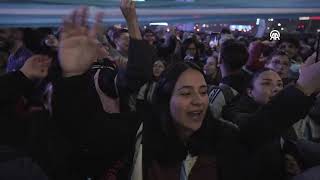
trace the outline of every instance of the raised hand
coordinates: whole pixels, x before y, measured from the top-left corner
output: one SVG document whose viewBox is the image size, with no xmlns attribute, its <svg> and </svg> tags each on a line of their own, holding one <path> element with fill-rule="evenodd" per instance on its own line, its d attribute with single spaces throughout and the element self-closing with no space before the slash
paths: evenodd
<svg viewBox="0 0 320 180">
<path fill-rule="evenodd" d="M 303 92 L 307 95 L 311 95 L 312 93 L 317 92 L 320 90 L 320 62 L 315 63 L 315 58 L 316 60 L 315 54 L 314 54 L 308 58 L 303 65 L 301 65 L 299 78 L 297 82 L 298 87 L 300 87 Z"/>
<path fill-rule="evenodd" d="M 139 27 L 138 20 L 136 12 L 135 2 L 131 0 L 121 0 L 120 7 L 121 10 L 124 17 L 125 17 L 128 27 L 129 34 L 131 38 L 136 39 L 142 39 L 141 33 Z"/>
<path fill-rule="evenodd" d="M 122 12 L 123 15 L 127 21 L 136 20 L 137 18 L 135 4 L 135 2 L 131 0 L 121 0 L 120 8 Z"/>
<path fill-rule="evenodd" d="M 99 44 L 97 38 L 96 38 L 98 33 L 102 32 L 102 21 L 103 13 L 97 13 L 95 17 L 95 21 L 91 29 L 88 28 L 87 21 L 88 11 L 86 7 L 81 7 L 81 8 L 74 10 L 64 21 L 61 36 L 60 34 L 59 54 L 59 58 L 64 77 L 68 77 L 73 76 L 80 75 L 86 72 L 90 67 L 93 62 L 97 60 L 99 53 Z"/>
<path fill-rule="evenodd" d="M 45 78 L 48 74 L 48 70 L 50 66 L 52 59 L 47 56 L 43 55 L 34 55 L 27 59 L 27 60 L 24 64 L 20 70 L 28 79 L 32 80 L 37 79 L 41 79 Z"/>
</svg>

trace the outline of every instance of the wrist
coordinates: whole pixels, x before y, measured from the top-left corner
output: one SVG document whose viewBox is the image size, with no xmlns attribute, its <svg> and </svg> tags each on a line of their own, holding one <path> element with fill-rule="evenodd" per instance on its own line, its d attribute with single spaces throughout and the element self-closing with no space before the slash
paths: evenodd
<svg viewBox="0 0 320 180">
<path fill-rule="evenodd" d="M 25 70 L 26 69 L 21 68 L 20 71 L 21 72 L 22 72 L 24 76 L 28 78 L 29 80 L 33 80 L 34 79 L 32 75 L 32 74 Z"/>
<path fill-rule="evenodd" d="M 136 23 L 137 21 L 137 15 L 135 14 L 133 15 L 131 14 L 127 16 L 126 19 L 126 20 L 128 24 L 132 23 Z"/>
</svg>

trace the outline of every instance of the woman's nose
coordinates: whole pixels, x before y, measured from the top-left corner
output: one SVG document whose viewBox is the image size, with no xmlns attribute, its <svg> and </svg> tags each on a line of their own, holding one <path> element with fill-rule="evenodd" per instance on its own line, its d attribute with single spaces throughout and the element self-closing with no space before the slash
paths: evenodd
<svg viewBox="0 0 320 180">
<path fill-rule="evenodd" d="M 199 93 L 195 93 L 192 98 L 192 104 L 197 105 L 198 105 L 202 103 L 201 99 L 201 95 Z"/>
</svg>

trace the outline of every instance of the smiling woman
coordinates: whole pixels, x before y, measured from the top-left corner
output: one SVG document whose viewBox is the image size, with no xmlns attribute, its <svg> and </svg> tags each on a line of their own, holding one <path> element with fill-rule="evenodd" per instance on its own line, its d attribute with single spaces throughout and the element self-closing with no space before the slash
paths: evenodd
<svg viewBox="0 0 320 180">
<path fill-rule="evenodd" d="M 159 83 L 158 89 L 155 93 L 157 97 L 155 101 L 159 106 L 158 110 L 160 110 L 159 113 L 161 124 L 166 124 L 163 129 L 165 132 L 168 131 L 169 126 L 174 126 L 178 130 L 178 134 L 182 139 L 186 141 L 191 135 L 199 129 L 205 116 L 208 105 L 207 85 L 205 81 L 204 76 L 200 68 L 196 65 L 190 62 L 185 63 L 179 63 L 175 65 L 168 68 L 164 73 L 165 79 L 162 79 Z"/>
<path fill-rule="evenodd" d="M 145 159 L 146 159 L 144 168 L 148 174 L 146 179 L 151 179 L 154 177 L 159 177 L 159 179 L 175 179 L 176 174 L 182 178 L 192 174 L 192 179 L 204 179 L 202 175 L 207 175 L 208 178 L 216 177 L 216 170 L 214 166 L 205 167 L 202 160 L 207 160 L 211 163 L 211 154 L 208 159 L 203 156 L 203 152 L 213 150 L 207 147 L 212 145 L 209 141 L 204 142 L 208 137 L 204 130 L 207 125 L 207 110 L 208 104 L 207 85 L 202 70 L 196 65 L 190 62 L 181 62 L 170 66 L 163 72 L 157 87 L 154 98 L 154 103 L 155 107 L 152 111 L 154 115 L 150 120 L 144 121 L 144 135 L 143 133 L 144 142 L 143 146 Z M 205 169 L 202 171 L 192 170 L 193 165 Z M 185 157 L 190 153 L 189 157 L 184 161 Z M 166 167 L 171 171 L 165 171 Z M 180 175 L 175 173 L 179 173 L 181 168 Z"/>
<path fill-rule="evenodd" d="M 170 102 L 170 111 L 177 128 L 179 136 L 183 139 L 189 138 L 193 133 L 199 129 L 202 124 L 208 105 L 208 101 L 207 86 L 203 76 L 199 71 L 193 69 L 189 69 L 183 72 L 176 83 Z"/>
<path fill-rule="evenodd" d="M 68 124 L 63 121 L 61 128 L 69 131 L 73 128 L 77 128 L 70 134 L 70 138 L 80 142 L 90 148 L 89 152 L 101 152 L 103 157 L 107 155 L 113 156 L 114 151 L 129 150 L 128 154 L 134 154 L 130 169 L 134 169 L 137 174 L 142 175 L 144 180 L 154 179 L 165 180 L 171 179 L 176 180 L 188 179 L 193 180 L 197 179 L 208 180 L 215 179 L 228 180 L 261 179 L 265 175 L 259 171 L 270 171 L 271 166 L 267 169 L 261 169 L 250 161 L 253 153 L 262 145 L 304 116 L 312 104 L 312 99 L 308 96 L 316 90 L 320 85 L 315 77 L 319 76 L 319 63 L 303 67 L 300 78 L 296 86 L 291 86 L 280 92 L 268 105 L 264 106 L 253 116 L 247 119 L 247 125 L 238 129 L 223 121 L 213 119 L 211 113 L 207 111 L 208 102 L 207 87 L 202 70 L 190 62 L 180 62 L 171 66 L 163 72 L 157 86 L 152 106 L 148 106 L 141 114 L 122 114 L 113 116 L 103 113 L 96 108 L 92 108 L 90 98 L 87 94 L 88 82 L 84 75 L 89 66 L 97 49 L 92 48 L 94 33 L 84 34 L 79 33 L 81 45 L 85 47 L 86 52 L 82 51 L 83 48 L 72 48 L 75 43 L 80 44 L 67 36 L 63 40 L 71 46 L 61 46 L 59 55 L 64 76 L 55 86 L 55 107 L 57 120 L 69 119 Z M 151 76 L 151 63 L 154 56 L 151 45 L 141 40 L 141 34 L 138 40 L 130 40 L 131 55 L 137 55 L 128 58 L 128 67 L 127 72 L 149 72 L 146 68 L 150 70 L 150 74 L 147 73 L 140 77 Z M 80 20 L 76 21 L 76 12 L 70 15 L 70 26 L 64 29 L 66 34 L 84 28 L 88 28 L 85 23 L 77 24 L 86 20 L 80 19 L 87 16 L 79 16 Z M 142 134 L 136 129 L 143 121 L 142 140 L 137 142 L 135 133 Z M 123 0 L 122 7 L 123 12 L 134 8 L 125 6 L 127 0 Z M 131 147 L 139 147 L 138 151 L 131 152 Z M 142 179 L 133 174 L 128 174 L 134 179 Z M 135 27 L 133 32 L 139 32 L 136 24 L 130 28 Z M 100 25 L 101 16 L 95 24 Z M 94 28 L 89 32 L 100 32 Z M 252 171 L 251 167 L 257 167 L 257 171 Z M 131 25 L 129 19 L 128 12 L 125 16 Z M 142 67 L 132 66 L 135 62 Z M 101 158 L 95 154 L 93 157 Z M 80 123 L 80 126 L 73 126 Z M 102 141 L 95 141 L 102 138 Z"/>
</svg>

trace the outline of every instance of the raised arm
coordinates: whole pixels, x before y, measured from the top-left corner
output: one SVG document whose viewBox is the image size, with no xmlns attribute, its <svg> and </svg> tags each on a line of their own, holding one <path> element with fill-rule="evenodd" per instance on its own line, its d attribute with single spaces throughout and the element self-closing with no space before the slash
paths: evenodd
<svg viewBox="0 0 320 180">
<path fill-rule="evenodd" d="M 6 74 L 0 77 L 0 82 L 1 86 L 0 91 L 0 101 L 1 105 L 6 105 L 16 100 L 18 97 L 31 93 L 33 89 L 33 85 L 32 80 L 45 78 L 48 74 L 48 69 L 51 62 L 51 59 L 46 56 L 40 55 L 34 55 L 27 59 L 27 60 L 20 70 L 18 71 Z"/>
<path fill-rule="evenodd" d="M 73 143 L 79 146 L 100 147 L 99 149 L 105 151 L 107 156 L 108 152 L 114 152 L 120 150 L 125 150 L 124 146 L 128 143 L 128 139 L 134 136 L 134 131 L 132 136 L 129 134 L 137 123 L 134 117 L 129 118 L 124 114 L 109 114 L 104 112 L 100 109 L 96 109 L 97 98 L 92 98 L 89 92 L 90 88 L 95 88 L 90 86 L 90 81 L 93 81 L 86 73 L 92 64 L 97 58 L 97 54 L 99 46 L 96 38 L 98 33 L 102 32 L 100 29 L 103 15 L 99 12 L 95 17 L 95 22 L 90 29 L 87 25 L 87 8 L 81 8 L 76 10 L 64 20 L 63 29 L 60 39 L 59 54 L 60 65 L 63 73 L 63 77 L 54 83 L 53 106 L 53 116 L 59 128 L 68 139 Z"/>
<path fill-rule="evenodd" d="M 125 17 L 128 27 L 129 34 L 130 36 L 129 53 L 127 67 L 125 74 L 125 76 L 127 83 L 127 88 L 131 91 L 138 91 L 143 84 L 148 81 L 152 79 L 152 65 L 155 59 L 156 55 L 155 48 L 148 44 L 146 41 L 142 40 L 141 32 L 140 32 L 137 15 L 136 13 L 135 2 L 130 0 L 121 0 L 121 4 L 120 7 L 124 17 Z"/>
<path fill-rule="evenodd" d="M 314 98 L 310 95 L 315 92 L 319 92 L 320 86 L 320 62 L 314 63 L 315 59 L 309 58 L 300 70 L 300 76 L 296 84 L 285 89 L 272 99 L 268 104 L 264 106 L 252 117 L 245 123 L 241 124 L 240 130 L 243 140 L 244 140 L 253 145 L 258 145 L 270 140 L 278 136 L 288 128 L 298 121 L 306 116 L 314 102 Z"/>
<path fill-rule="evenodd" d="M 121 0 L 121 4 L 120 7 L 123 15 L 126 20 L 130 37 L 130 38 L 138 40 L 142 40 L 141 32 L 140 32 L 138 20 L 136 12 L 135 2 L 131 0 Z"/>
</svg>

